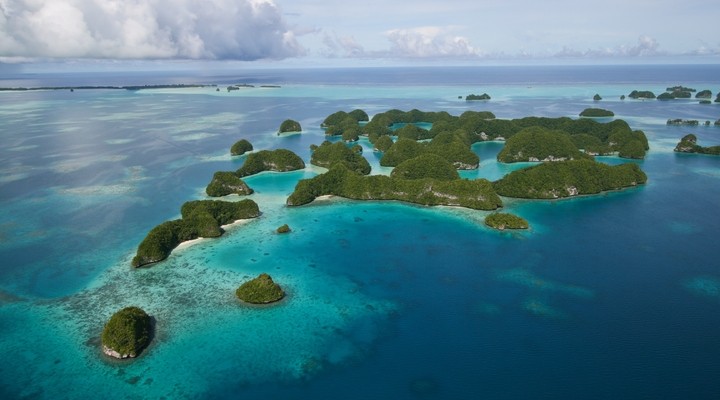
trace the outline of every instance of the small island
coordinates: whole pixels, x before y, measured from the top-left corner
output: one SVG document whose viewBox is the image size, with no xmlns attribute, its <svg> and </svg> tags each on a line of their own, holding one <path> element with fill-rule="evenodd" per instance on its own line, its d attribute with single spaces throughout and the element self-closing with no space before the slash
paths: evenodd
<svg viewBox="0 0 720 400">
<path fill-rule="evenodd" d="M 686 153 L 692 153 L 714 155 L 720 155 L 720 146 L 715 146 L 705 147 L 697 145 L 697 137 L 693 134 L 689 134 L 684 136 L 674 149 L 675 152 Z"/>
<path fill-rule="evenodd" d="M 483 95 L 479 95 L 471 94 L 466 96 L 465 99 L 467 101 L 478 101 L 489 100 L 492 98 L 486 93 L 481 94 Z"/>
<path fill-rule="evenodd" d="M 695 126 L 699 125 L 699 121 L 697 120 L 672 119 L 668 119 L 666 123 L 667 125 L 684 126 Z"/>
<path fill-rule="evenodd" d="M 342 163 L 352 170 L 365 175 L 371 173 L 371 167 L 367 160 L 361 154 L 363 148 L 357 144 L 351 148 L 346 145 L 342 142 L 338 142 L 332 143 L 328 141 L 324 141 L 320 146 L 312 145 L 311 147 L 312 153 L 310 163 L 319 167 L 330 168 L 338 163 Z"/>
<path fill-rule="evenodd" d="M 245 139 L 242 139 L 233 144 L 230 151 L 232 156 L 242 155 L 248 152 L 253 150 L 253 146 L 252 145 L 249 141 Z"/>
<path fill-rule="evenodd" d="M 262 273 L 257 277 L 242 284 L 236 291 L 236 295 L 242 302 L 253 304 L 267 304 L 277 302 L 285 297 L 285 293 L 279 285 L 266 273 Z"/>
<path fill-rule="evenodd" d="M 291 151 L 286 149 L 277 149 L 275 150 L 264 150 L 249 154 L 242 167 L 236 171 L 236 175 L 240 178 L 266 171 L 285 172 L 297 170 L 305 168 L 305 163 L 300 157 Z"/>
<path fill-rule="evenodd" d="M 482 210 L 494 210 L 502 206 L 502 202 L 493 189 L 491 183 L 484 179 L 468 180 L 464 179 L 446 180 L 441 180 L 429 178 L 415 179 L 404 179 L 380 175 L 363 176 L 347 168 L 344 164 L 339 163 L 327 172 L 309 179 L 300 180 L 286 202 L 287 206 L 299 206 L 310 203 L 320 196 L 331 195 L 357 200 L 395 200 L 430 206 L 440 205 L 457 206 Z"/>
<path fill-rule="evenodd" d="M 602 97 L 598 94 L 597 93 L 593 96 L 593 100 L 595 101 L 599 101 L 602 100 Z"/>
<path fill-rule="evenodd" d="M 459 179 L 460 177 L 454 166 L 444 158 L 432 153 L 426 153 L 403 162 L 393 169 L 390 176 L 394 178 L 407 179 L 411 180 L 429 178 L 440 180 L 450 180 Z"/>
<path fill-rule="evenodd" d="M 276 229 L 276 233 L 281 234 L 290 233 L 291 231 L 291 230 L 288 224 L 283 224 L 283 225 L 279 227 Z"/>
<path fill-rule="evenodd" d="M 518 216 L 512 214 L 506 213 L 493 213 L 488 215 L 485 219 L 485 224 L 490 227 L 500 230 L 511 229 L 528 229 L 529 225 L 528 221 Z"/>
<path fill-rule="evenodd" d="M 655 99 L 656 95 L 651 91 L 642 91 L 634 90 L 627 96 L 633 99 Z"/>
<path fill-rule="evenodd" d="M 612 111 L 599 108 L 586 108 L 586 109 L 582 111 L 579 115 L 579 116 L 584 117 L 612 117 L 615 115 Z"/>
<path fill-rule="evenodd" d="M 612 166 L 591 160 L 571 160 L 561 162 L 545 163 L 512 172 L 494 183 L 494 187 L 498 194 L 505 197 L 536 199 L 555 199 L 580 195 L 597 194 L 605 191 L 637 186 L 646 183 L 647 177 L 637 164 L 629 163 Z"/>
<path fill-rule="evenodd" d="M 706 90 L 708 89 L 698 92 L 695 96 L 695 98 L 700 99 L 710 99 L 712 98 L 712 94 L 711 90 Z"/>
<path fill-rule="evenodd" d="M 288 119 L 281 123 L 280 127 L 278 131 L 278 134 L 286 133 L 290 133 L 301 132 L 302 130 L 300 123 L 294 120 Z"/>
<path fill-rule="evenodd" d="M 524 129 L 508 139 L 504 147 L 497 155 L 497 160 L 504 163 L 548 161 L 557 161 L 570 160 L 590 157 L 579 150 L 572 141 L 571 136 L 564 132 L 551 130 L 536 126 Z"/>
<path fill-rule="evenodd" d="M 213 197 L 220 197 L 232 194 L 243 195 L 251 195 L 254 191 L 246 183 L 233 172 L 225 171 L 219 171 L 214 173 L 214 175 L 211 181 L 206 188 L 207 195 Z"/>
<path fill-rule="evenodd" d="M 132 267 L 139 267 L 159 262 L 167 258 L 174 248 L 183 242 L 199 238 L 209 238 L 222 236 L 223 232 L 222 226 L 242 219 L 257 218 L 260 214 L 259 206 L 249 198 L 236 202 L 229 202 L 214 200 L 198 200 L 184 203 L 181 209 L 182 218 L 161 223 L 152 229 L 140 244 L 132 263 Z"/>
<path fill-rule="evenodd" d="M 105 354 L 112 357 L 120 359 L 133 358 L 137 357 L 150 342 L 152 338 L 152 322 L 150 316 L 143 310 L 137 307 L 131 306 L 122 309 L 113 314 L 109 320 L 105 325 L 101 337 L 102 349 Z"/>
</svg>

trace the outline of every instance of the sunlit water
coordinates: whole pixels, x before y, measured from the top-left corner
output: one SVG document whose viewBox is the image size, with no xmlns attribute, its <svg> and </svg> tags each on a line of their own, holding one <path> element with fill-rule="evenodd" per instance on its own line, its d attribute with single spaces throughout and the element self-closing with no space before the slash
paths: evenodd
<svg viewBox="0 0 720 400">
<path fill-rule="evenodd" d="M 0 149 L 0 350 L 7 361 L 0 366 L 0 398 L 384 398 L 401 399 L 510 398 L 715 398 L 719 397 L 720 269 L 715 250 L 720 228 L 720 157 L 678 154 L 671 152 L 680 137 L 694 132 L 703 146 L 720 145 L 720 127 L 666 127 L 667 118 L 718 120 L 720 104 L 700 105 L 696 100 L 638 101 L 618 99 L 634 89 L 656 92 L 677 84 L 719 91 L 718 67 L 660 67 L 603 68 L 570 69 L 419 69 L 404 73 L 392 70 L 273 71 L 204 78 L 187 76 L 187 83 L 206 80 L 223 88 L 138 91 L 83 90 L 0 93 L 3 145 Z M 364 108 L 370 115 L 393 108 L 461 113 L 467 110 L 488 110 L 501 118 L 574 116 L 592 105 L 610 109 L 649 137 L 652 150 L 640 165 L 650 177 L 647 185 L 635 189 L 563 201 L 504 200 L 507 210 L 529 219 L 531 230 L 519 233 L 495 232 L 483 226 L 484 211 L 330 199 L 295 209 L 283 205 L 298 180 L 323 172 L 317 167 L 285 174 L 265 173 L 247 178 L 263 216 L 229 228 L 222 238 L 202 241 L 174 252 L 168 260 L 146 269 L 132 270 L 128 264 L 142 238 L 155 224 L 177 217 L 183 202 L 204 197 L 204 188 L 216 170 L 237 170 L 245 158 L 228 156 L 230 144 L 245 137 L 258 149 L 289 148 L 309 162 L 309 145 L 323 142 L 322 120 L 334 111 Z M 157 319 L 156 338 L 140 358 L 131 362 L 108 361 L 99 350 L 99 333 L 111 313 L 127 305 L 139 305 Z M 268 272 L 289 292 L 285 301 L 272 307 L 243 307 L 233 296 L 236 286 L 262 272 Z M 523 165 L 502 165 L 494 162 L 502 142 L 474 144 L 482 166 L 461 176 L 494 180 Z M 304 129 L 302 134 L 277 136 L 277 127 L 286 118 L 298 119 Z M 281 84 L 282 88 L 250 88 L 228 93 L 224 85 L 244 82 Z M 2 86 L 62 80 L 58 76 L 19 77 Z M 360 141 L 375 173 L 386 173 L 366 139 Z M 62 76 L 70 84 L 101 84 L 102 76 Z M 486 92 L 493 97 L 489 102 L 465 102 L 457 97 Z M 125 78 L 130 84 L 163 83 L 163 75 L 154 74 L 141 83 L 138 75 Z M 286 222 L 294 231 L 288 235 L 275 235 L 275 229 Z M 602 161 L 614 164 L 628 161 L 604 156 Z M 599 105 L 591 100 L 595 92 L 605 97 Z"/>
</svg>

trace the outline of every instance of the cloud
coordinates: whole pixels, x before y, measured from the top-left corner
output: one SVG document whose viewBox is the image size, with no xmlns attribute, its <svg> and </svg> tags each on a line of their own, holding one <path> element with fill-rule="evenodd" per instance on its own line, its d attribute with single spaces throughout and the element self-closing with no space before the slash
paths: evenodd
<svg viewBox="0 0 720 400">
<path fill-rule="evenodd" d="M 336 57 L 340 56 L 347 57 L 361 57 L 366 55 L 364 47 L 360 44 L 351 36 L 339 36 L 336 32 L 328 33 L 326 32 L 323 37 L 323 43 L 327 49 L 324 52 L 327 57 Z"/>
<path fill-rule="evenodd" d="M 605 57 L 644 57 L 666 55 L 663 51 L 658 50 L 660 46 L 657 40 L 647 35 L 641 35 L 638 39 L 637 44 L 633 46 L 622 45 L 617 47 L 611 48 L 589 49 L 585 51 L 581 51 L 575 50 L 566 46 L 560 51 L 554 54 L 555 57 L 564 58 L 582 58 Z"/>
<path fill-rule="evenodd" d="M 226 59 L 241 60 L 276 59 L 304 55 L 304 50 L 297 41 L 294 33 L 288 28 L 278 7 L 270 0 L 54 0 L 50 1 L 28 0 L 0 0 L 0 57 L 13 57 L 125 59 Z"/>
<path fill-rule="evenodd" d="M 468 39 L 462 36 L 456 36 L 451 34 L 452 28 L 448 28 L 429 26 L 409 29 L 396 29 L 385 32 L 385 35 L 391 43 L 391 53 L 398 57 L 425 58 L 448 57 L 475 57 L 481 53 L 471 45 Z"/>
</svg>

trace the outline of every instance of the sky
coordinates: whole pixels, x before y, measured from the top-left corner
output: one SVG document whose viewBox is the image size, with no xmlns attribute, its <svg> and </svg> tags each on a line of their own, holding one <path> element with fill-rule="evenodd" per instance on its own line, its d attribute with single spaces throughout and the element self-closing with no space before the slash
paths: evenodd
<svg viewBox="0 0 720 400">
<path fill-rule="evenodd" d="M 597 1 L 573 0 L 373 0 L 351 1 L 323 0 L 0 0 L 0 64 L 91 64 L 106 65 L 110 63 L 143 64 L 226 63 L 239 62 L 266 65 L 352 66 L 357 65 L 441 65 L 608 63 L 720 63 L 720 39 L 716 27 L 720 12 L 718 0 L 610 0 Z"/>
</svg>

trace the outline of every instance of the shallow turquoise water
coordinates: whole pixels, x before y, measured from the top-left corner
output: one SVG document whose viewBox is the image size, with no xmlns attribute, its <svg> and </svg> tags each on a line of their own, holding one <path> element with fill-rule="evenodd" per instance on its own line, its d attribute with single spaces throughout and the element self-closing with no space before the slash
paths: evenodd
<svg viewBox="0 0 720 400">
<path fill-rule="evenodd" d="M 414 82 L 363 85 L 290 83 L 279 89 L 227 93 L 188 91 L 99 91 L 0 93 L 4 145 L 0 150 L 0 350 L 10 362 L 0 365 L 2 398 L 162 398 L 509 398 L 716 398 L 720 392 L 717 376 L 720 266 L 713 254 L 720 224 L 720 158 L 673 154 L 672 149 L 682 135 L 694 132 L 702 145 L 718 145 L 718 127 L 666 127 L 666 118 L 717 120 L 719 107 L 687 102 L 644 102 L 613 99 L 634 89 L 660 90 L 678 83 L 659 67 L 653 81 L 630 83 L 611 79 L 567 84 L 512 76 L 486 87 L 449 82 L 442 71 L 426 71 Z M 238 138 L 248 138 L 257 149 L 287 147 L 309 160 L 309 146 L 325 139 L 318 124 L 331 112 L 362 107 L 371 114 L 392 108 L 446 111 L 458 115 L 468 109 L 493 111 L 498 117 L 573 116 L 592 103 L 594 92 L 606 98 L 601 104 L 649 136 L 652 151 L 640 164 L 650 177 L 646 187 L 559 202 L 507 200 L 505 207 L 529 220 L 533 229 L 520 233 L 498 233 L 482 226 L 483 211 L 329 199 L 296 209 L 283 206 L 296 181 L 323 172 L 317 168 L 285 174 L 265 173 L 246 179 L 264 215 L 232 228 L 220 239 L 206 240 L 173 253 L 169 260 L 147 269 L 131 270 L 128 262 L 147 231 L 159 222 L 176 217 L 183 202 L 204 197 L 203 190 L 214 171 L 238 169 L 244 158 L 230 158 L 228 148 Z M 139 304 L 157 319 L 156 339 L 148 350 L 132 363 L 110 362 L 100 355 L 98 339 L 103 324 L 117 308 Z M 266 271 L 287 288 L 289 298 L 275 307 L 259 309 L 238 305 L 233 292 L 240 282 Z M 480 143 L 472 147 L 482 159 L 479 170 L 463 172 L 462 177 L 496 179 L 515 168 L 493 162 L 502 143 Z M 298 119 L 305 129 L 301 135 L 278 136 L 274 133 L 284 118 Z M 494 99 L 480 104 L 458 101 L 457 95 L 487 91 Z M 375 173 L 387 173 L 366 141 L 360 141 Z M 720 89 L 720 81 L 689 82 L 699 89 Z M 294 232 L 277 236 L 273 230 L 286 222 Z M 614 164 L 627 161 L 605 156 L 602 161 Z"/>
</svg>

